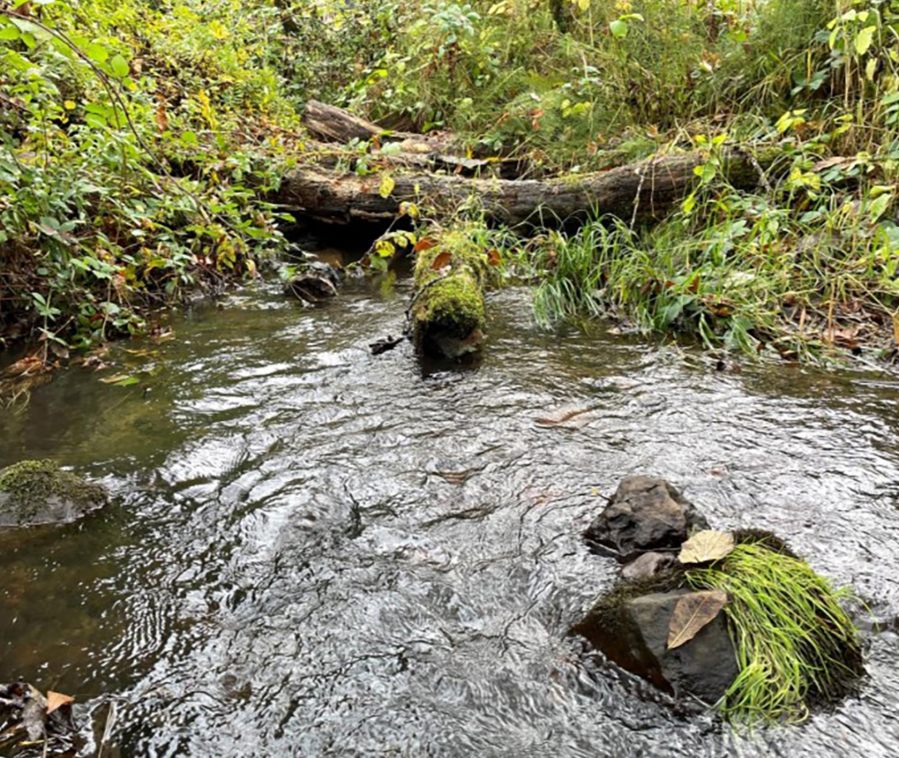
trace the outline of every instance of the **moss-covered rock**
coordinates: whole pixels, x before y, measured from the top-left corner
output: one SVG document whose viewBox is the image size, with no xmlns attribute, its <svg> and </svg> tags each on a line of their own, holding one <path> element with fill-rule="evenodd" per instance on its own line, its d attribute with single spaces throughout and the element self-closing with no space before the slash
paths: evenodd
<svg viewBox="0 0 899 758">
<path fill-rule="evenodd" d="M 50 523 L 64 523 L 72 521 L 107 502 L 108 492 L 101 485 L 89 483 L 74 474 L 61 470 L 55 462 L 47 460 L 27 460 L 12 465 L 0 471 L 0 526 L 28 526 Z"/>
<path fill-rule="evenodd" d="M 483 291 L 489 276 L 488 254 L 469 239 L 463 230 L 440 232 L 437 245 L 418 254 L 415 270 L 416 291 L 411 309 L 413 338 L 418 348 L 429 354 L 455 358 L 477 351 L 483 339 L 486 320 Z"/>
</svg>

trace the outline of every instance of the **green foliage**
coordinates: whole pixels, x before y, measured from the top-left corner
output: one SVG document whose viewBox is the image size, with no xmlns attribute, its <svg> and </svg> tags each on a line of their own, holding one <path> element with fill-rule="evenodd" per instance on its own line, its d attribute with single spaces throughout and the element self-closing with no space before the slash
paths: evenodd
<svg viewBox="0 0 899 758">
<path fill-rule="evenodd" d="M 234 23 L 222 24 L 221 6 L 196 2 L 156 8 L 148 4 L 84 0 L 72 3 L 44 2 L 41 17 L 0 9 L 0 89 L 7 107 L 0 110 L 0 254 L 5 275 L 0 280 L 0 296 L 7 304 L 0 319 L 0 337 L 38 327 L 46 344 L 83 348 L 114 335 L 143 331 L 149 307 L 174 302 L 198 286 L 216 289 L 229 277 L 255 274 L 257 258 L 281 243 L 275 214 L 259 195 L 276 182 L 284 148 L 274 138 L 261 145 L 246 130 L 253 118 L 261 124 L 291 110 L 278 92 L 274 70 L 257 65 L 261 52 L 255 13 L 241 14 L 241 4 L 230 4 Z"/>
<path fill-rule="evenodd" d="M 895 200 L 895 187 L 887 178 L 894 170 L 893 151 L 876 160 L 867 154 L 821 162 L 819 156 L 829 142 L 840 138 L 846 122 L 837 118 L 833 130 L 803 144 L 793 136 L 782 141 L 784 166 L 776 174 L 782 178 L 764 194 L 741 194 L 721 181 L 714 147 L 708 162 L 697 170 L 698 187 L 669 218 L 651 228 L 632 228 L 619 219 L 603 219 L 590 223 L 572 237 L 553 232 L 542 247 L 533 250 L 524 268 L 532 267 L 544 276 L 535 301 L 538 318 L 545 323 L 567 318 L 611 316 L 632 323 L 645 332 L 682 333 L 698 338 L 706 347 L 738 350 L 753 356 L 765 352 L 787 358 L 818 359 L 870 347 L 888 359 L 899 331 L 899 228 L 889 215 Z M 787 132 L 801 117 L 794 111 Z"/>
<path fill-rule="evenodd" d="M 701 118 L 719 118 L 747 110 L 773 120 L 792 102 L 817 98 L 824 89 L 836 88 L 849 64 L 817 34 L 834 17 L 834 0 L 793 0 L 689 2 L 685 0 L 619 0 L 615 2 L 558 2 L 568 20 L 560 30 L 554 4 L 532 0 L 476 0 L 468 4 L 446 3 L 422 8 L 419 18 L 398 29 L 380 56 L 348 90 L 354 106 L 368 109 L 372 116 L 425 128 L 444 126 L 464 134 L 483 151 L 513 150 L 558 167 L 588 167 L 613 163 L 623 134 L 644 135 L 657 142 L 660 134 Z M 874 35 L 865 54 L 870 56 L 883 35 Z"/>
<path fill-rule="evenodd" d="M 816 574 L 804 561 L 787 555 L 767 545 L 764 539 L 749 538 L 739 543 L 730 555 L 706 568 L 690 569 L 685 576 L 687 585 L 695 589 L 721 589 L 730 597 L 725 609 L 738 653 L 740 672 L 719 706 L 725 717 L 738 722 L 775 721 L 802 721 L 808 716 L 808 705 L 813 700 L 830 701 L 845 694 L 861 673 L 861 650 L 857 630 L 839 602 L 847 592 L 835 592 L 828 581 Z"/>
</svg>

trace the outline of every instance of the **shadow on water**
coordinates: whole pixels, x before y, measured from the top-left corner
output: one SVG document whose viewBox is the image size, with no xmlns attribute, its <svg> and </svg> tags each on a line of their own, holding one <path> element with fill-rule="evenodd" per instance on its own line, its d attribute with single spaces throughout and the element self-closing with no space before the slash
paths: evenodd
<svg viewBox="0 0 899 758">
<path fill-rule="evenodd" d="M 78 695 L 84 719 L 92 709 L 102 730 L 103 703 L 115 698 L 120 710 L 115 735 L 122 756 L 759 756 L 892 756 L 899 734 L 899 639 L 890 622 L 899 612 L 899 451 L 896 382 L 873 374 L 835 374 L 745 366 L 740 373 L 714 372 L 698 357 L 610 335 L 542 332 L 532 325 L 527 291 L 508 290 L 491 296 L 488 349 L 477 371 L 439 371 L 423 379 L 410 345 L 373 357 L 368 343 L 401 330 L 407 291 L 377 294 L 351 283 L 337 302 L 305 311 L 267 287 L 231 296 L 223 307 L 194 307 L 176 322 L 173 342 L 118 345 L 115 371 L 137 376 L 139 385 L 110 388 L 87 370 L 71 370 L 35 392 L 28 407 L 1 417 L 0 466 L 25 457 L 52 457 L 104 481 L 115 493 L 115 504 L 75 525 L 0 534 L 0 679 L 22 675 L 39 686 Z M 884 620 L 885 631 L 867 638 L 870 679 L 861 696 L 798 727 L 735 735 L 708 718 L 682 720 L 654 698 L 635 696 L 647 688 L 604 666 L 564 632 L 614 578 L 612 562 L 590 554 L 579 535 L 623 476 L 640 472 L 664 476 L 679 485 L 719 528 L 759 527 L 779 533 L 820 572 L 855 586 Z M 536 420 L 560 408 L 593 407 L 572 424 L 540 425 Z"/>
</svg>

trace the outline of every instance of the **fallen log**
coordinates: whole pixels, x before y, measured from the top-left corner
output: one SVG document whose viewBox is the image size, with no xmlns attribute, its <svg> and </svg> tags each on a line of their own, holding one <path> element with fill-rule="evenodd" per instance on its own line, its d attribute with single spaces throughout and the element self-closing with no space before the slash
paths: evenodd
<svg viewBox="0 0 899 758">
<path fill-rule="evenodd" d="M 373 144 L 369 154 L 377 157 L 378 161 L 431 171 L 437 170 L 467 175 L 480 170 L 483 175 L 496 175 L 506 178 L 513 178 L 521 174 L 528 162 L 521 159 L 479 154 L 473 157 L 448 134 L 435 134 L 425 135 L 389 130 L 377 124 L 358 117 L 343 109 L 311 99 L 304 109 L 303 120 L 308 132 L 325 141 L 345 145 L 355 139 Z M 389 145 L 394 149 L 389 152 L 380 149 Z M 322 154 L 331 151 L 323 144 Z M 306 143 L 313 151 L 316 147 L 314 143 Z"/>
<path fill-rule="evenodd" d="M 590 216 L 613 215 L 627 222 L 647 221 L 662 218 L 698 185 L 695 169 L 710 160 L 706 152 L 691 152 L 661 156 L 603 172 L 548 180 L 517 180 L 473 178 L 422 172 L 394 173 L 392 191 L 386 197 L 380 192 L 382 177 L 376 174 L 364 177 L 315 168 L 301 168 L 286 174 L 272 200 L 290 210 L 326 222 L 347 223 L 357 220 L 381 221 L 397 218 L 402 203 L 413 202 L 434 206 L 437 213 L 451 213 L 474 198 L 487 217 L 513 226 L 524 223 L 539 225 L 585 220 Z M 774 155 L 751 156 L 743 150 L 731 149 L 720 156 L 719 176 L 738 189 L 752 189 L 764 180 L 762 169 L 771 165 Z"/>
<path fill-rule="evenodd" d="M 403 152 L 418 154 L 426 154 L 436 152 L 447 152 L 447 141 L 412 133 L 392 131 L 370 121 L 360 118 L 341 108 L 323 103 L 316 100 L 309 100 L 304 108 L 303 122 L 309 132 L 326 141 L 346 143 L 354 139 L 366 141 L 375 139 L 382 143 L 400 143 Z"/>
<path fill-rule="evenodd" d="M 488 254 L 477 246 L 463 228 L 437 232 L 430 238 L 434 246 L 418 252 L 414 274 L 415 291 L 408 311 L 412 341 L 418 351 L 426 355 L 458 359 L 478 351 L 485 336 L 486 316 L 483 291 L 489 277 L 490 266 Z"/>
</svg>

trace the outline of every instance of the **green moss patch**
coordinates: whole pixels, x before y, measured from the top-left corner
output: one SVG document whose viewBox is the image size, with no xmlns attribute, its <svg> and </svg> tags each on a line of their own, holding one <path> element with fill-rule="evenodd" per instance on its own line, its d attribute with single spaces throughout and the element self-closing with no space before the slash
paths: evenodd
<svg viewBox="0 0 899 758">
<path fill-rule="evenodd" d="M 411 310 L 415 342 L 426 351 L 454 357 L 455 353 L 475 349 L 483 335 L 486 319 L 483 291 L 491 275 L 490 252 L 480 244 L 467 225 L 463 224 L 456 228 L 436 233 L 432 238 L 435 243 L 431 248 L 419 252 L 414 273 L 416 293 Z"/>
<path fill-rule="evenodd" d="M 438 327 L 462 339 L 474 329 L 482 326 L 486 318 L 483 296 L 476 279 L 470 273 L 464 271 L 450 275 L 431 285 L 419 300 L 414 311 L 415 320 Z"/>
<path fill-rule="evenodd" d="M 33 524 L 69 520 L 105 503 L 107 499 L 107 492 L 103 486 L 86 482 L 75 474 L 61 470 L 55 462 L 48 460 L 29 460 L 14 464 L 0 471 L 0 525 L 24 526 Z"/>
</svg>

